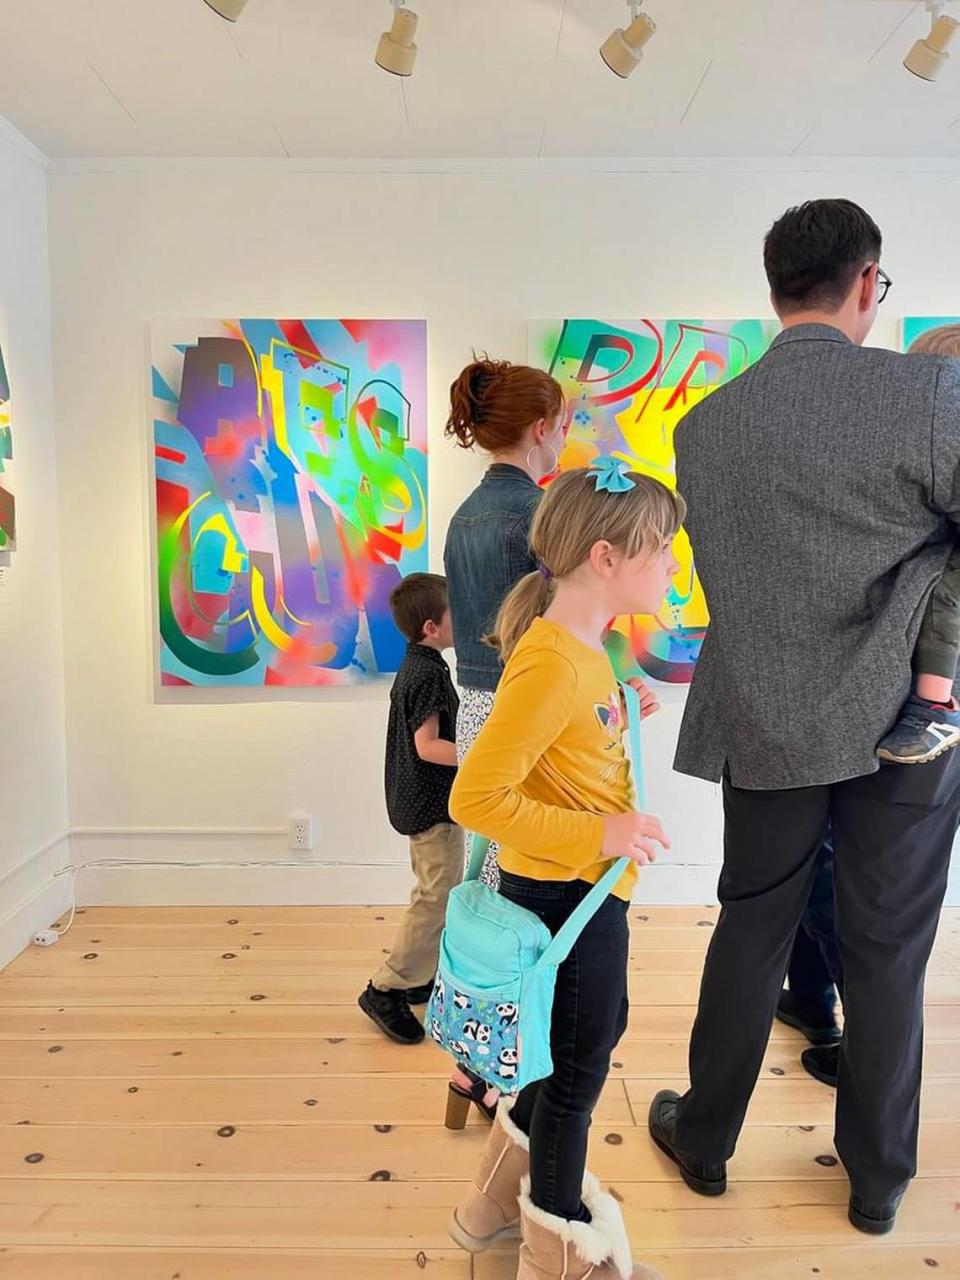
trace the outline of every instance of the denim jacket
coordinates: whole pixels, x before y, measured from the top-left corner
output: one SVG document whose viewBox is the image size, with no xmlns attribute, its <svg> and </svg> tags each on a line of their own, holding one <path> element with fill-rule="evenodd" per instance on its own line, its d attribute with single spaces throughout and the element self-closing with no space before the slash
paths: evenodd
<svg viewBox="0 0 960 1280">
<path fill-rule="evenodd" d="M 489 633 L 503 599 L 520 578 L 537 567 L 528 545 L 530 525 L 542 491 L 522 469 L 506 464 L 493 464 L 453 517 L 447 533 L 444 558 L 457 661 L 458 679 L 461 687 L 492 691 L 497 687 L 502 668 L 497 652 L 481 639 Z"/>
</svg>

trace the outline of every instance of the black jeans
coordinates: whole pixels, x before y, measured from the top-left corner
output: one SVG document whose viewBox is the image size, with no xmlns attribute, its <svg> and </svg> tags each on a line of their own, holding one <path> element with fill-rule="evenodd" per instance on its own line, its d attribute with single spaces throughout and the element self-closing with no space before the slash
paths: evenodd
<svg viewBox="0 0 960 1280">
<path fill-rule="evenodd" d="M 834 1016 L 837 993 L 843 995 L 843 975 L 837 935 L 834 891 L 834 854 L 832 834 L 828 832 L 817 851 L 811 893 L 797 932 L 788 966 L 788 984 L 800 1011 L 814 1025 L 826 1023 Z"/>
<path fill-rule="evenodd" d="M 717 1164 L 731 1157 L 759 1071 L 797 927 L 810 896 L 817 852 L 828 823 L 832 825 L 838 939 L 843 970 L 845 1027 L 840 1055 L 835 1142 L 855 1193 L 871 1204 L 890 1202 L 916 1173 L 923 1030 L 923 984 L 946 887 L 951 849 L 960 816 L 960 748 L 922 766 L 882 765 L 877 773 L 830 785 L 783 791 L 746 791 L 724 780 L 725 848 L 719 891 L 722 911 L 708 951 L 690 1049 L 691 1087 L 679 1105 L 675 1135 L 677 1149 L 690 1160 Z"/>
<path fill-rule="evenodd" d="M 629 950 L 628 903 L 610 895 L 584 930 L 558 972 L 551 1028 L 552 1076 L 530 1085 L 519 1094 L 511 1118 L 530 1139 L 531 1199 L 542 1210 L 568 1220 L 584 1217 L 581 1195 L 591 1117 L 609 1072 L 611 1054 L 626 1029 L 628 1019 L 627 968 Z M 583 881 L 543 882 L 501 872 L 500 893 L 534 913 L 555 934 L 592 887 Z"/>
</svg>

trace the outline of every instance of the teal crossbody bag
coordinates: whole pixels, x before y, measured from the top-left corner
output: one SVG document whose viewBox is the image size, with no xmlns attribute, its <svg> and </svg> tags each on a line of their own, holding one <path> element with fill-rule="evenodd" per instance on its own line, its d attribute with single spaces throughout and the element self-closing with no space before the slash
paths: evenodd
<svg viewBox="0 0 960 1280">
<path fill-rule="evenodd" d="M 534 1081 L 553 1074 L 550 1040 L 553 1001 L 557 972 L 584 929 L 621 878 L 631 859 L 623 857 L 612 865 L 553 937 L 537 915 L 505 898 L 478 879 L 489 842 L 479 836 L 474 838 L 466 879 L 450 893 L 441 943 L 436 983 L 424 1018 L 428 1036 L 460 1063 L 503 1094 L 515 1094 Z M 641 712 L 639 696 L 626 684 L 622 687 L 628 712 L 630 749 L 636 802 L 641 812 L 644 806 L 640 730 Z"/>
</svg>

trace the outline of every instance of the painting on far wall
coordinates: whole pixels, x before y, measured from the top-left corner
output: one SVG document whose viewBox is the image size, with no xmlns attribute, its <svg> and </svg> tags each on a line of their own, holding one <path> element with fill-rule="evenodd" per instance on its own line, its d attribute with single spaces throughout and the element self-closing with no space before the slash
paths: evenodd
<svg viewBox="0 0 960 1280">
<path fill-rule="evenodd" d="M 903 320 L 902 331 L 902 346 L 904 351 L 908 351 L 915 341 L 923 335 L 927 335 L 934 330 L 943 331 L 938 334 L 938 346 L 943 345 L 943 354 L 960 355 L 960 316 L 951 317 L 908 317 Z"/>
<path fill-rule="evenodd" d="M 603 322 L 586 318 L 531 322 L 529 329 L 529 362 L 550 371 L 560 381 L 569 402 L 569 431 L 560 470 L 586 466 L 599 455 L 623 458 L 635 469 L 676 487 L 673 435 L 685 413 L 719 387 L 735 379 L 764 353 L 780 328 L 774 320 L 708 320 L 682 319 Z M 680 566 L 665 604 L 656 616 L 618 619 L 607 644 L 619 678 L 640 674 L 666 683 L 688 685 L 700 652 L 708 621 L 707 607 L 685 531 L 680 531 L 674 549 Z"/>
<path fill-rule="evenodd" d="M 164 686 L 333 686 L 370 681 L 397 671 L 407 646 L 390 617 L 389 596 L 403 575 L 427 569 L 426 324 L 407 320 L 251 319 L 156 324 L 152 327 L 151 410 L 155 466 L 160 678 Z"/>
<path fill-rule="evenodd" d="M 13 452 L 10 385 L 6 367 L 3 343 L 3 328 L 0 324 L 0 552 L 14 551 L 16 544 L 16 518 L 12 471 Z"/>
</svg>

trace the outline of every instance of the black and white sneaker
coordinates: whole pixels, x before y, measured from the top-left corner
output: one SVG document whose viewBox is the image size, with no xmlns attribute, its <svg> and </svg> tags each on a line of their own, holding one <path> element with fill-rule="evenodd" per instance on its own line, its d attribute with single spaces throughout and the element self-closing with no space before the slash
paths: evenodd
<svg viewBox="0 0 960 1280">
<path fill-rule="evenodd" d="M 948 705 L 936 704 L 912 694 L 905 704 L 895 725 L 879 744 L 877 754 L 881 759 L 902 764 L 916 764 L 930 762 L 960 743 L 960 707 L 955 699 Z"/>
<path fill-rule="evenodd" d="M 424 1027 L 410 1009 L 406 994 L 402 991 L 380 991 L 370 983 L 358 999 L 358 1006 L 378 1027 L 388 1037 L 398 1043 L 411 1045 L 419 1043 L 425 1038 Z"/>
</svg>

